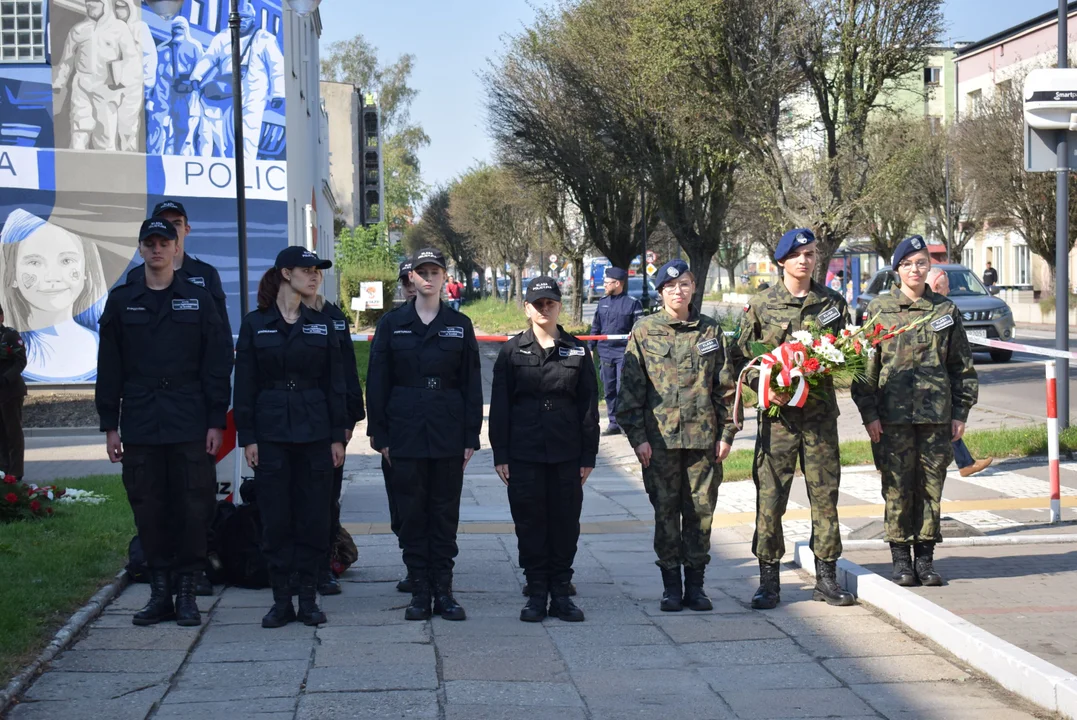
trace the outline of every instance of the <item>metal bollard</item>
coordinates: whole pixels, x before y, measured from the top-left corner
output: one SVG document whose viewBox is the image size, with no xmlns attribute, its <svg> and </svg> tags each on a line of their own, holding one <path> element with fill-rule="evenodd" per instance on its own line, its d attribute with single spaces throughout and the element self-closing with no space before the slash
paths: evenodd
<svg viewBox="0 0 1077 720">
<path fill-rule="evenodd" d="M 1044 362 L 1046 374 L 1047 434 L 1050 486 L 1050 524 L 1059 523 L 1061 519 L 1059 454 L 1059 427 L 1057 415 L 1057 388 L 1055 363 L 1051 361 Z"/>
</svg>

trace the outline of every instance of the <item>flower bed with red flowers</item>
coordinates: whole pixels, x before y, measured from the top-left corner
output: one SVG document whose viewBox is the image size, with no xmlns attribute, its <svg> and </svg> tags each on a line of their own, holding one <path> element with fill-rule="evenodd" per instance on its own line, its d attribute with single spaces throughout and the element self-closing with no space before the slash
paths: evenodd
<svg viewBox="0 0 1077 720">
<path fill-rule="evenodd" d="M 40 486 L 18 481 L 14 476 L 5 475 L 0 486 L 0 523 L 23 519 L 46 518 L 54 514 L 53 502 L 64 495 L 64 489 L 54 486 Z"/>
</svg>

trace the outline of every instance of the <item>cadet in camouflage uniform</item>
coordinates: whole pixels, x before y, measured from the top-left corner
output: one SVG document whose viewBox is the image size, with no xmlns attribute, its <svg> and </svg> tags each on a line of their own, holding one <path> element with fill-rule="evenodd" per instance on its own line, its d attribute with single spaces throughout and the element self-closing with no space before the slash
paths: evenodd
<svg viewBox="0 0 1077 720">
<path fill-rule="evenodd" d="M 798 458 L 805 477 L 812 515 L 811 548 L 816 558 L 817 583 L 813 597 L 838 606 L 853 605 L 856 600 L 836 583 L 836 562 L 842 551 L 837 506 L 840 478 L 840 463 L 837 425 L 838 409 L 834 389 L 828 378 L 812 388 L 803 408 L 783 407 L 777 419 L 760 414 L 753 473 L 757 491 L 757 508 L 753 552 L 759 560 L 760 585 L 752 600 L 752 608 L 771 609 L 780 601 L 779 565 L 785 551 L 782 523 Z M 775 347 L 787 341 L 809 321 L 836 334 L 848 324 L 848 305 L 841 295 L 811 280 L 817 261 L 814 235 L 809 229 L 795 229 L 784 234 L 775 250 L 775 259 L 784 270 L 783 281 L 752 297 L 746 308 L 722 384 L 734 390 L 741 371 L 753 357 L 751 345 L 756 342 Z M 731 444 L 737 428 L 730 422 L 723 435 L 724 444 Z M 754 389 L 758 374 L 752 369 L 747 380 Z"/>
<path fill-rule="evenodd" d="M 953 458 L 951 443 L 962 437 L 967 417 L 978 396 L 978 383 L 970 348 L 957 308 L 949 299 L 932 291 L 925 283 L 932 264 L 924 240 L 916 235 L 901 242 L 895 252 L 891 263 L 901 282 L 901 289 L 879 296 L 868 305 L 868 317 L 879 315 L 878 325 L 904 327 L 918 320 L 932 318 L 912 330 L 881 342 L 868 366 L 867 379 L 853 386 L 853 396 L 872 442 L 880 444 L 882 488 L 885 505 L 885 539 L 891 543 L 894 582 L 903 586 L 944 584 L 933 566 L 934 544 L 941 541 L 940 504 L 947 468 Z M 910 545 L 915 547 L 915 568 L 910 557 Z"/>
<path fill-rule="evenodd" d="M 696 285 L 686 263 L 678 259 L 663 265 L 655 280 L 665 310 L 637 321 L 628 340 L 618 398 L 617 418 L 642 464 L 644 485 L 655 512 L 654 546 L 664 585 L 661 611 L 680 611 L 684 605 L 699 612 L 713 607 L 703 588 L 705 567 L 709 560 L 711 522 L 722 476 L 721 462 L 727 453 L 719 454 L 719 439 L 728 415 L 721 394 L 720 375 L 726 359 L 723 334 L 716 320 L 702 315 L 690 305 Z M 682 593 L 681 565 L 684 569 L 684 585 Z"/>
</svg>

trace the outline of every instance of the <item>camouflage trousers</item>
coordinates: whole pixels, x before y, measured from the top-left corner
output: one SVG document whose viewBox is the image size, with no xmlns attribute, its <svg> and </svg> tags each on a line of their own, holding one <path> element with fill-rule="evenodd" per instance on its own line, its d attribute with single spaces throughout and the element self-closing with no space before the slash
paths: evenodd
<svg viewBox="0 0 1077 720">
<path fill-rule="evenodd" d="M 947 468 L 953 458 L 951 426 L 947 424 L 884 425 L 880 443 L 880 467 L 882 478 L 882 492 L 885 503 L 885 541 L 908 544 L 916 542 L 938 542 L 942 540 L 940 525 L 940 505 Z"/>
<path fill-rule="evenodd" d="M 842 548 L 837 507 L 840 479 L 840 460 L 836 418 L 818 421 L 800 421 L 795 417 L 779 420 L 760 419 L 753 470 L 757 501 L 756 524 L 752 551 L 761 562 L 778 563 L 786 552 L 782 520 L 786 509 L 798 459 L 803 472 L 811 509 L 812 531 L 809 544 L 815 556 L 824 561 L 835 561 L 841 556 Z"/>
<path fill-rule="evenodd" d="M 722 477 L 722 467 L 715 460 L 713 448 L 707 450 L 654 448 L 649 466 L 643 469 L 643 481 L 655 514 L 654 548 L 657 558 L 656 564 L 665 570 L 682 566 L 696 569 L 703 568 L 710 560 L 710 537 L 713 514 Z"/>
</svg>

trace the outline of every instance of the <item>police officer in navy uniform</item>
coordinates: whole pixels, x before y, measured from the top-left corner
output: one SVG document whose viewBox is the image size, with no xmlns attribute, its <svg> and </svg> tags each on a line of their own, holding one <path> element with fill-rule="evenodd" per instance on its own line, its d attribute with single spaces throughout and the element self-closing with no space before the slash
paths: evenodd
<svg viewBox="0 0 1077 720">
<path fill-rule="evenodd" d="M 182 278 L 209 291 L 228 332 L 231 337 L 230 323 L 226 303 L 226 297 L 218 271 L 211 265 L 185 252 L 185 240 L 191 230 L 184 205 L 175 200 L 168 199 L 154 206 L 152 216 L 165 218 L 174 226 L 177 236 L 178 254 L 176 259 L 175 268 Z M 145 273 L 145 265 L 139 265 L 129 271 L 125 281 L 129 282 L 141 280 Z"/>
<path fill-rule="evenodd" d="M 150 601 L 133 618 L 134 625 L 151 625 L 174 618 L 179 625 L 196 626 L 202 622 L 195 600 L 195 573 L 205 567 L 207 530 L 215 507 L 216 479 L 211 457 L 220 448 L 229 403 L 232 356 L 231 339 L 208 290 L 183 280 L 173 267 L 179 249 L 174 225 L 161 216 L 144 221 L 139 235 L 139 251 L 145 261 L 145 275 L 112 290 L 100 320 L 100 337 L 95 401 L 111 462 L 123 462 L 123 480 L 150 571 L 151 591 Z M 176 598 L 173 605 L 170 573 L 175 571 L 178 579 Z"/>
<path fill-rule="evenodd" d="M 503 344 L 494 367 L 490 415 L 490 436 L 496 472 L 506 485 L 518 541 L 519 561 L 526 578 L 529 599 L 519 618 L 524 622 L 538 622 L 547 616 L 547 600 L 550 596 L 549 615 L 570 622 L 584 621 L 584 613 L 571 601 L 570 580 L 579 537 L 584 484 L 595 466 L 599 440 L 596 379 L 592 359 L 585 343 L 565 332 L 558 322 L 561 306 L 561 292 L 555 279 L 543 276 L 531 280 L 524 300 L 531 327 Z"/>
<path fill-rule="evenodd" d="M 302 303 L 302 295 L 318 292 L 322 271 L 332 265 L 299 245 L 284 248 L 258 285 L 258 308 L 243 319 L 236 348 L 235 425 L 248 465 L 253 468 L 263 526 L 263 551 L 269 567 L 274 603 L 261 622 L 264 628 L 279 628 L 297 619 L 310 627 L 327 622 L 317 603 L 317 578 L 329 550 L 330 504 L 334 468 L 343 465 L 347 416 L 345 379 L 338 337 L 330 317 Z M 298 614 L 292 604 L 292 597 L 298 589 Z"/>
<path fill-rule="evenodd" d="M 415 300 L 382 317 L 374 337 L 367 380 L 368 430 L 373 445 L 391 466 L 392 491 L 400 518 L 399 540 L 412 585 L 412 599 L 404 617 L 412 621 L 431 618 L 431 599 L 435 599 L 434 610 L 447 620 L 464 620 L 467 614 L 452 595 L 452 573 L 458 549 L 456 539 L 464 468 L 479 445 L 483 408 L 478 348 L 471 320 L 439 300 L 446 277 L 444 255 L 438 250 L 428 247 L 415 254 L 410 278 L 417 292 Z"/>
<path fill-rule="evenodd" d="M 338 338 L 346 386 L 346 418 L 345 447 L 352 440 L 355 425 L 366 417 L 362 389 L 357 369 L 355 351 L 347 318 L 339 306 L 325 299 L 322 294 L 303 294 L 303 303 L 329 316 Z M 318 592 L 322 595 L 334 595 L 342 593 L 341 587 L 330 567 L 333 546 L 340 531 L 340 498 L 343 482 L 344 468 L 342 464 L 334 469 L 330 508 L 330 529 L 329 540 L 330 550 L 326 555 L 326 561 L 319 575 Z"/>
<path fill-rule="evenodd" d="M 598 302 L 591 326 L 591 335 L 627 335 L 643 314 L 642 304 L 626 292 L 628 274 L 625 270 L 611 266 L 604 271 L 605 296 Z M 600 374 L 604 387 L 609 425 L 601 435 L 605 436 L 622 434 L 616 419 L 617 399 L 627 339 L 597 341 L 597 350 L 601 365 Z"/>
</svg>

